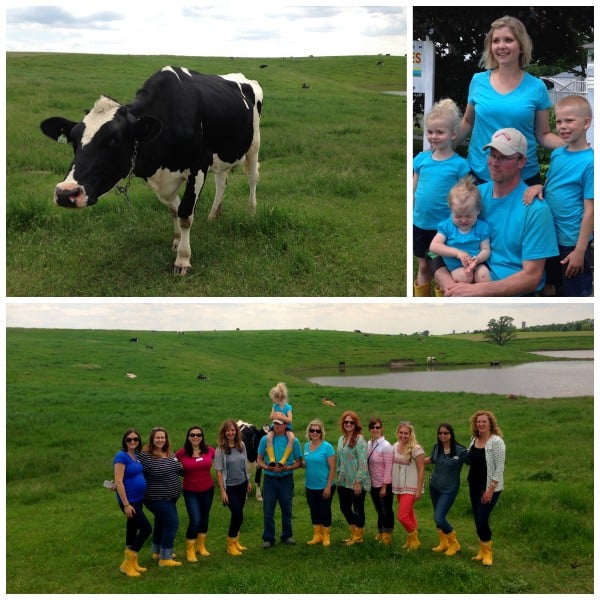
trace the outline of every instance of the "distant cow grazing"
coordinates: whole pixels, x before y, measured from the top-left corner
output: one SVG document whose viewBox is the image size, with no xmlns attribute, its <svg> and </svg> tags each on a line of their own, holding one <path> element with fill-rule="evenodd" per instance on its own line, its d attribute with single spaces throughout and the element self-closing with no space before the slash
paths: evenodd
<svg viewBox="0 0 600 600">
<path fill-rule="evenodd" d="M 428 356 L 430 357 L 427 357 L 427 365 L 429 366 L 433 366 L 437 365 L 437 358 L 432 356 Z"/>
<path fill-rule="evenodd" d="M 261 439 L 265 436 L 268 430 L 268 426 L 264 426 L 263 428 L 259 428 L 254 425 L 238 420 L 237 424 L 240 429 L 244 443 L 246 448 L 249 466 L 249 472 L 254 470 L 255 474 L 254 480 L 256 492 L 256 499 L 262 502 L 262 494 L 260 488 L 262 469 L 256 465 L 259 444 Z"/>
<path fill-rule="evenodd" d="M 191 267 L 190 231 L 194 218 L 194 210 L 209 170 L 215 173 L 216 191 L 209 219 L 218 217 L 229 173 L 235 166 L 244 165 L 250 189 L 249 208 L 253 214 L 256 208 L 256 188 L 258 180 L 260 136 L 259 125 L 263 99 L 263 92 L 258 82 L 249 80 L 239 73 L 224 75 L 205 75 L 187 69 L 167 66 L 150 77 L 129 104 L 123 105 L 108 97 L 102 95 L 80 123 L 60 117 L 48 118 L 41 123 L 42 133 L 57 141 L 67 140 L 74 148 L 74 159 L 65 179 L 54 188 L 54 203 L 63 207 L 80 208 L 92 205 L 125 177 L 137 176 L 145 179 L 158 198 L 168 209 L 174 223 L 173 249 L 177 252 L 174 273 L 184 275 Z M 184 182 L 185 187 L 181 200 L 177 191 Z"/>
<path fill-rule="evenodd" d="M 496 360 L 492 360 L 494 361 L 490 361 L 489 366 L 492 367 L 500 367 L 500 361 Z"/>
</svg>

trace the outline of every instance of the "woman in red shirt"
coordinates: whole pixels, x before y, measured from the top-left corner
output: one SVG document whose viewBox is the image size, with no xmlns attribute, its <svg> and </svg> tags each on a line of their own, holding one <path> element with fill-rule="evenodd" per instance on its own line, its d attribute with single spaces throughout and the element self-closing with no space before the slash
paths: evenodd
<svg viewBox="0 0 600 600">
<path fill-rule="evenodd" d="M 186 553 L 188 562 L 197 562 L 196 551 L 202 556 L 210 556 L 205 545 L 209 516 L 214 494 L 214 483 L 211 473 L 211 469 L 215 452 L 214 448 L 206 444 L 202 428 L 198 426 L 193 426 L 188 429 L 184 446 L 175 453 L 181 463 L 184 471 L 183 484 L 183 494 L 189 519 L 189 523 L 186 534 Z"/>
</svg>

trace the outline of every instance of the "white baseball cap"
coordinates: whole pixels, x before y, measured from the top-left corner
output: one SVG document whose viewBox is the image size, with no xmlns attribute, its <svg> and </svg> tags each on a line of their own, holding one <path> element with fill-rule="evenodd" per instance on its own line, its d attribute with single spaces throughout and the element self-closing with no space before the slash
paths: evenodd
<svg viewBox="0 0 600 600">
<path fill-rule="evenodd" d="M 488 148 L 494 148 L 506 156 L 509 156 L 516 153 L 526 156 L 527 154 L 527 141 L 524 135 L 516 129 L 512 128 L 505 128 L 496 131 L 493 135 L 491 141 L 483 147 L 484 150 Z"/>
</svg>

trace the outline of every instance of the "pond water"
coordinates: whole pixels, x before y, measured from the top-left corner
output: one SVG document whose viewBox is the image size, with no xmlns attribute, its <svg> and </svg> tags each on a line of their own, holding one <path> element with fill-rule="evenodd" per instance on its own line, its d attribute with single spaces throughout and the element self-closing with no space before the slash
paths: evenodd
<svg viewBox="0 0 600 600">
<path fill-rule="evenodd" d="M 535 398 L 572 397 L 593 395 L 593 360 L 566 360 L 558 361 L 535 362 L 511 366 L 459 369 L 408 370 L 388 372 L 371 375 L 352 375 L 348 373 L 340 376 L 312 377 L 308 381 L 324 386 L 447 392 L 465 392 L 522 396 Z M 588 358 L 577 351 L 577 357 Z M 593 352 L 589 351 L 589 358 L 593 358 Z M 566 356 L 561 351 L 560 356 Z"/>
</svg>

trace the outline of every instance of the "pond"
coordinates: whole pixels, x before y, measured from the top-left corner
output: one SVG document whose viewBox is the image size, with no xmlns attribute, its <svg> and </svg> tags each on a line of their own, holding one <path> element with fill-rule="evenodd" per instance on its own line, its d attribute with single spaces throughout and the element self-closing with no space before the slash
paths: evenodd
<svg viewBox="0 0 600 600">
<path fill-rule="evenodd" d="M 347 374 L 338 376 L 312 377 L 308 381 L 324 386 L 445 392 L 462 392 L 509 395 L 537 398 L 572 397 L 593 395 L 593 360 L 566 360 L 560 361 L 533 362 L 511 366 L 460 369 L 406 370 L 381 373 L 370 375 L 355 375 Z M 589 350 L 589 355 L 568 353 L 570 358 L 593 358 L 593 351 Z M 566 356 L 561 351 L 560 356 Z"/>
</svg>

